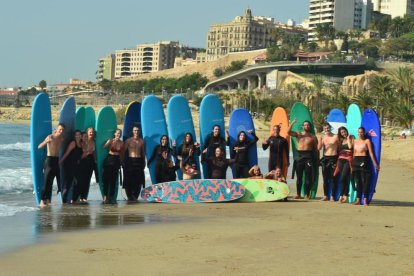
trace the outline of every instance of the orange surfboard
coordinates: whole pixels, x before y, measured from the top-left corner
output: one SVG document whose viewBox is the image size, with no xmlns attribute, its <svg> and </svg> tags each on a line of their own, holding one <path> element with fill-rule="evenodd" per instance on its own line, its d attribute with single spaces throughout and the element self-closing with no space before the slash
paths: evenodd
<svg viewBox="0 0 414 276">
<path fill-rule="evenodd" d="M 288 129 L 289 119 L 287 114 L 284 108 L 280 107 L 277 107 L 273 112 L 273 113 L 270 126 L 270 136 L 273 135 L 273 126 L 278 125 L 280 125 L 281 129 L 280 131 L 280 135 L 286 139 L 288 143 L 288 147 L 290 148 L 290 137 L 288 134 Z M 285 156 L 283 161 L 284 165 L 282 169 L 283 176 L 287 179 L 288 165 L 289 159 L 288 161 L 289 156 Z"/>
</svg>

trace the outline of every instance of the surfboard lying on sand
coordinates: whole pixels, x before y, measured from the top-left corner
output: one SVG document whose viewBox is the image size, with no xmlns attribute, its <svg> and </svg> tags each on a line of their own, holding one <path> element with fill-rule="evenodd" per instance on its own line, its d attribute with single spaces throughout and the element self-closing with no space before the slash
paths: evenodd
<svg viewBox="0 0 414 276">
<path fill-rule="evenodd" d="M 102 179 L 103 171 L 103 165 L 104 161 L 108 154 L 108 149 L 102 148 L 108 139 L 112 139 L 117 128 L 117 124 L 116 115 L 112 107 L 108 106 L 104 106 L 98 113 L 98 117 L 96 123 L 96 150 L 95 148 L 98 174 L 99 185 L 102 197 L 103 197 L 104 193 L 104 188 Z M 114 198 L 117 199 L 118 189 L 118 185 L 115 185 Z"/>
<path fill-rule="evenodd" d="M 273 112 L 270 127 L 270 136 L 274 135 L 273 134 L 273 128 L 276 124 L 280 126 L 280 136 L 284 137 L 287 140 L 288 144 L 288 148 L 290 148 L 290 137 L 288 134 L 288 129 L 289 121 L 288 116 L 284 108 L 280 107 L 277 107 Z M 283 165 L 282 172 L 283 176 L 287 179 L 288 166 L 289 160 L 289 156 L 284 156 L 283 162 L 284 166 Z"/>
<path fill-rule="evenodd" d="M 255 140 L 254 136 L 247 131 L 251 130 L 255 132 L 254 124 L 250 114 L 245 108 L 240 108 L 233 111 L 230 116 L 229 125 L 228 129 L 230 138 L 230 154 L 231 158 L 234 158 L 236 153 L 234 149 L 235 144 L 238 138 L 239 131 L 245 131 L 247 140 Z M 258 164 L 257 146 L 254 144 L 249 148 L 248 153 L 248 157 L 249 169 L 253 166 Z M 235 172 L 233 168 L 233 177 Z"/>
<path fill-rule="evenodd" d="M 184 97 L 180 95 L 176 95 L 171 98 L 168 103 L 167 108 L 167 112 L 168 130 L 170 141 L 176 141 L 176 150 L 178 151 L 179 147 L 183 144 L 186 132 L 191 134 L 195 143 L 197 141 L 191 111 L 187 101 Z M 200 171 L 200 165 L 199 156 L 194 155 L 198 170 Z M 181 170 L 177 170 L 177 177 L 181 180 L 183 175 Z M 175 162 L 180 162 L 177 158 Z M 200 179 L 200 176 L 195 177 Z"/>
<path fill-rule="evenodd" d="M 46 93 L 42 92 L 35 97 L 32 107 L 30 131 L 30 149 L 32 172 L 34 191 L 35 198 L 38 205 L 40 204 L 41 195 L 44 179 L 43 167 L 47 154 L 47 148 L 38 149 L 38 145 L 43 142 L 46 137 L 52 133 L 52 126 L 51 109 L 49 97 Z"/>
<path fill-rule="evenodd" d="M 297 119 L 297 121 L 292 127 L 292 131 L 299 132 L 303 132 L 302 126 L 304 121 L 308 121 L 312 123 L 311 129 L 311 133 L 315 136 L 315 131 L 312 118 L 308 108 L 304 104 L 300 102 L 296 102 L 293 106 L 290 113 L 290 121 Z M 313 173 L 313 183 L 311 186 L 310 198 L 314 199 L 316 195 L 318 186 L 319 170 L 319 165 L 315 162 L 313 165 L 314 168 Z M 291 137 L 293 157 L 295 158 L 297 155 L 297 150 L 298 146 L 296 137 Z M 301 194 L 304 195 L 305 193 L 305 187 L 303 184 Z"/>
<path fill-rule="evenodd" d="M 142 131 L 143 137 L 145 144 L 145 148 L 147 160 L 151 158 L 154 148 L 160 143 L 160 139 L 162 135 L 168 135 L 167 127 L 163 107 L 161 101 L 155 96 L 151 95 L 144 98 L 141 108 L 141 117 Z M 155 171 L 156 167 L 156 162 L 151 162 L 148 166 L 151 178 L 152 184 L 156 183 Z"/>
<path fill-rule="evenodd" d="M 220 128 L 220 136 L 225 139 L 225 129 L 224 114 L 222 104 L 218 96 L 214 94 L 210 94 L 204 97 L 200 105 L 200 109 L 199 113 L 200 119 L 200 137 L 201 151 L 204 149 L 206 140 L 212 132 L 213 127 L 217 124 Z M 207 162 L 202 165 L 203 171 L 203 175 L 205 179 L 209 178 L 208 170 L 208 166 Z M 212 153 L 208 152 L 206 156 L 208 158 Z"/>
<path fill-rule="evenodd" d="M 246 202 L 256 202 L 275 201 L 284 199 L 288 196 L 290 191 L 288 185 L 285 183 L 279 182 L 275 180 L 263 179 L 237 179 L 233 180 L 237 182 L 245 187 L 245 195 L 237 201 Z"/>
<path fill-rule="evenodd" d="M 378 165 L 380 165 L 381 155 L 381 127 L 379 119 L 377 114 L 374 110 L 370 109 L 366 109 L 362 116 L 361 126 L 365 128 L 366 132 L 366 137 L 371 141 L 372 145 L 372 149 Z M 379 173 L 380 172 L 376 171 L 373 163 L 370 158 L 371 173 L 370 182 L 369 193 L 367 197 L 369 204 L 372 199 L 375 192 Z M 364 204 L 364 197 L 367 196 L 363 194 L 361 198 L 361 204 Z"/>
<path fill-rule="evenodd" d="M 347 114 L 347 127 L 349 134 L 353 136 L 354 136 L 356 140 L 358 137 L 358 129 L 361 125 L 362 118 L 360 109 L 357 104 L 352 104 L 348 107 Z M 355 185 L 354 185 L 352 177 L 351 178 L 350 182 L 349 195 L 349 203 L 351 203 L 355 202 L 357 194 L 356 193 L 356 189 L 354 189 Z"/>
<path fill-rule="evenodd" d="M 150 186 L 144 189 L 141 194 L 142 198 L 150 202 L 181 203 L 194 203 L 217 202 L 225 202 L 235 200 L 242 197 L 245 192 L 245 188 L 237 182 L 228 180 L 216 179 L 207 179 L 203 180 L 197 179 L 185 180 L 162 183 Z"/>
</svg>

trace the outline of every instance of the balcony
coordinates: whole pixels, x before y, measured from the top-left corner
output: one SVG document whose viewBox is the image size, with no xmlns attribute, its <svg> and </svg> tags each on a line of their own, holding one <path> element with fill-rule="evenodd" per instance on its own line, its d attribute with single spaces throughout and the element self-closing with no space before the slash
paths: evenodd
<svg viewBox="0 0 414 276">
<path fill-rule="evenodd" d="M 121 59 L 121 62 L 129 62 L 132 60 L 130 58 L 124 57 Z"/>
<path fill-rule="evenodd" d="M 145 57 L 144 56 L 143 61 L 153 61 L 153 58 L 151 57 Z"/>
<path fill-rule="evenodd" d="M 129 57 L 132 55 L 129 53 L 122 53 L 121 57 Z"/>
</svg>

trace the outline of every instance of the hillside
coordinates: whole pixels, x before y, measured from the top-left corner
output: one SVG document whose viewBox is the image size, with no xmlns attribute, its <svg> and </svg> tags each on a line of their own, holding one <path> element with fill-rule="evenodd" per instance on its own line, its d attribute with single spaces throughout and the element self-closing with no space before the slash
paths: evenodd
<svg viewBox="0 0 414 276">
<path fill-rule="evenodd" d="M 210 80 L 214 80 L 216 78 L 213 74 L 214 69 L 219 68 L 223 68 L 228 66 L 234 61 L 244 60 L 248 60 L 247 64 L 252 64 L 255 57 L 267 51 L 265 49 L 261 49 L 263 50 L 249 51 L 250 52 L 232 53 L 227 55 L 215 61 L 197 64 L 183 67 L 179 67 L 156 72 L 141 75 L 132 77 L 126 78 L 121 79 L 121 81 L 140 80 L 150 79 L 159 77 L 168 78 L 178 78 L 186 74 L 191 74 L 197 72 L 206 77 Z"/>
</svg>

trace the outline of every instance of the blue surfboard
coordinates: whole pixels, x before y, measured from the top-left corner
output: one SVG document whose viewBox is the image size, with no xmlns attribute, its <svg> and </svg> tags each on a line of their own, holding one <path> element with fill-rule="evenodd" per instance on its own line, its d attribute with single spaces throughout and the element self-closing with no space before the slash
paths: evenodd
<svg viewBox="0 0 414 276">
<path fill-rule="evenodd" d="M 366 109 L 362 115 L 362 119 L 361 126 L 365 128 L 366 132 L 365 134 L 367 138 L 371 140 L 373 152 L 376 159 L 377 164 L 380 165 L 381 153 L 381 127 L 379 119 L 377 114 L 374 110 L 370 109 Z M 378 178 L 378 173 L 375 169 L 374 165 L 372 161 L 370 161 L 371 169 L 371 174 L 369 192 L 367 198 L 370 203 L 375 192 Z M 363 194 L 361 198 L 361 204 L 363 204 L 365 195 Z"/>
<path fill-rule="evenodd" d="M 84 127 L 86 111 L 85 112 L 85 107 L 81 106 L 76 111 L 75 128 L 76 129 L 81 131 L 81 132 L 85 131 L 85 127 Z"/>
<path fill-rule="evenodd" d="M 123 141 L 125 141 L 129 138 L 132 137 L 132 129 L 135 125 L 141 129 L 141 103 L 140 103 L 136 101 L 132 101 L 128 106 L 126 110 L 123 129 Z M 140 136 L 142 139 L 142 132 L 140 132 Z"/>
<path fill-rule="evenodd" d="M 254 124 L 252 118 L 250 114 L 247 110 L 243 108 L 239 108 L 234 110 L 230 115 L 229 126 L 230 148 L 230 158 L 234 158 L 235 155 L 234 146 L 237 140 L 238 135 L 240 131 L 246 131 L 247 139 L 252 140 L 255 138 L 247 131 L 251 130 L 255 131 Z M 257 149 L 256 145 L 252 145 L 249 149 L 248 153 L 249 161 L 249 167 L 251 167 L 258 164 L 258 160 Z M 233 177 L 235 173 L 233 169 Z"/>
<path fill-rule="evenodd" d="M 332 133 L 337 134 L 338 134 L 338 129 L 343 126 L 346 127 L 347 125 L 347 121 L 345 116 L 342 110 L 338 109 L 332 109 L 329 113 L 327 117 L 327 122 L 331 125 L 332 129 L 331 128 Z"/>
<path fill-rule="evenodd" d="M 171 141 L 176 141 L 176 149 L 178 150 L 183 143 L 186 133 L 190 133 L 193 137 L 194 142 L 197 142 L 191 111 L 187 101 L 184 97 L 180 95 L 176 95 L 171 98 L 168 103 L 167 108 L 167 113 L 168 129 L 169 137 Z M 194 156 L 197 166 L 198 170 L 200 170 L 199 156 Z M 180 180 L 182 180 L 182 171 L 177 169 L 177 175 Z M 174 161 L 179 162 L 179 159 Z M 200 178 L 199 176 L 195 178 Z"/>
<path fill-rule="evenodd" d="M 200 126 L 200 138 L 201 150 L 203 150 L 207 139 L 212 132 L 213 126 L 218 125 L 221 131 L 220 133 L 221 137 L 225 138 L 225 130 L 224 113 L 222 104 L 218 96 L 214 94 L 210 94 L 204 97 L 200 105 L 200 109 L 199 113 L 200 119 L 199 118 Z M 203 175 L 206 180 L 208 177 L 208 167 L 206 163 L 202 165 L 203 171 Z M 211 153 L 207 153 L 207 156 Z"/>
<path fill-rule="evenodd" d="M 65 129 L 62 135 L 63 139 L 62 145 L 59 154 L 59 158 L 62 158 L 69 144 L 73 139 L 74 132 L 75 128 L 76 112 L 76 103 L 74 97 L 69 97 L 71 98 L 66 99 L 62 107 L 59 119 L 59 123 L 63 123 L 65 125 Z M 61 196 L 63 196 L 63 185 L 66 180 L 66 175 L 65 166 L 60 166 L 61 180 Z M 70 199 L 73 197 L 69 194 L 68 197 Z"/>
<path fill-rule="evenodd" d="M 141 120 L 143 137 L 145 144 L 147 161 L 151 156 L 155 147 L 160 143 L 160 139 L 162 135 L 168 135 L 167 127 L 163 107 L 161 101 L 155 96 L 151 95 L 144 98 L 141 108 Z M 155 173 L 155 169 L 156 165 L 155 162 L 151 162 L 148 166 L 152 183 L 156 183 Z"/>
<path fill-rule="evenodd" d="M 346 122 L 346 118 L 342 110 L 338 109 L 332 109 L 329 113 L 327 117 L 327 122 L 331 125 L 331 129 L 332 133 L 337 134 L 338 134 L 338 129 L 343 126 L 346 127 L 347 123 Z M 337 183 L 337 191 L 335 195 L 334 196 L 334 200 L 338 200 L 340 196 L 341 190 L 342 190 L 341 185 L 340 179 L 336 179 Z M 328 194 L 328 198 L 330 198 L 332 194 L 333 190 L 333 183 L 329 183 Z"/>
<path fill-rule="evenodd" d="M 30 131 L 31 164 L 32 168 L 32 173 L 34 189 L 34 193 L 37 204 L 40 204 L 40 200 L 44 178 L 43 168 L 45 159 L 47 155 L 47 151 L 46 147 L 38 150 L 38 146 L 48 135 L 52 134 L 52 122 L 50 100 L 48 94 L 41 92 L 43 93 L 38 94 L 34 100 L 32 107 Z"/>
<path fill-rule="evenodd" d="M 352 104 L 348 107 L 347 114 L 347 127 L 349 134 L 350 135 L 355 136 L 353 137 L 358 138 L 358 129 L 361 125 L 361 122 L 362 118 L 360 109 L 357 104 Z M 349 202 L 352 203 L 356 200 L 356 190 L 352 179 L 351 177 L 349 192 Z"/>
</svg>

